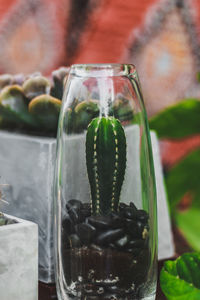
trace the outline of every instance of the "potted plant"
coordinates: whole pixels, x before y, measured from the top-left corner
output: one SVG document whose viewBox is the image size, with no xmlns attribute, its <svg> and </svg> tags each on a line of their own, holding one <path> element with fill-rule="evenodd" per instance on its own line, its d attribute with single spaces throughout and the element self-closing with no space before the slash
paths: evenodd
<svg viewBox="0 0 200 300">
<path fill-rule="evenodd" d="M 31 300 L 38 300 L 38 236 L 37 225 L 31 222 L 20 219 L 12 216 L 6 215 L 0 212 L 0 239 L 1 243 L 0 252 L 0 280 L 1 300 L 12 300 L 13 298 L 17 300 L 27 300 L 27 298 Z"/>
<path fill-rule="evenodd" d="M 71 68 L 59 124 L 55 186 L 55 199 L 56 213 L 55 218 L 56 246 L 56 273 L 58 296 L 59 300 L 68 299 L 155 299 L 157 243 L 155 189 L 153 164 L 148 126 L 146 122 L 146 115 L 138 85 L 137 76 L 134 66 L 124 65 L 103 65 L 75 65 Z M 83 116 L 88 116 L 87 104 L 95 90 L 96 96 L 97 115 L 85 123 L 81 131 L 77 130 L 77 121 L 73 111 L 74 104 L 79 108 L 78 113 Z M 121 118 L 117 111 L 113 109 L 117 103 L 119 92 L 128 100 L 130 109 L 129 118 Z M 83 86 L 89 82 L 90 89 L 86 98 L 82 96 Z M 122 103 L 121 111 L 126 111 Z"/>
<path fill-rule="evenodd" d="M 60 109 L 63 90 L 63 80 L 68 72 L 68 68 L 60 68 L 52 72 L 51 78 L 42 76 L 40 73 L 35 73 L 26 77 L 21 74 L 17 75 L 10 75 L 4 74 L 0 76 L 0 133 L 1 145 L 0 154 L 1 170 L 0 174 L 4 181 L 11 183 L 7 192 L 7 199 L 9 205 L 2 204 L 2 209 L 5 213 L 17 216 L 17 217 L 32 221 L 39 225 L 39 279 L 46 283 L 54 282 L 54 276 L 52 255 L 52 188 L 54 167 L 57 124 Z"/>
<path fill-rule="evenodd" d="M 63 95 L 63 81 L 68 74 L 70 68 L 61 68 L 52 72 L 51 78 L 42 76 L 41 74 L 35 73 L 25 78 L 23 75 L 0 75 L 0 136 L 1 142 L 0 153 L 1 175 L 5 182 L 11 183 L 7 192 L 7 199 L 9 205 L 2 204 L 2 209 L 5 213 L 35 222 L 39 225 L 39 280 L 45 283 L 55 283 L 53 256 L 53 185 L 54 167 L 56 155 L 56 139 L 57 123 Z M 92 80 L 87 80 L 82 87 L 81 98 L 79 94 L 74 100 L 73 105 L 65 112 L 69 117 L 69 125 L 67 128 L 69 134 L 74 132 L 81 135 L 87 127 L 91 120 L 99 115 L 99 96 L 95 90 L 90 92 L 92 85 Z M 159 159 L 157 138 L 153 132 L 152 135 L 153 147 L 156 173 L 156 177 L 160 202 L 159 209 L 161 217 L 160 219 L 163 224 L 162 228 L 159 232 L 160 242 L 160 258 L 171 256 L 173 253 L 170 228 L 166 205 L 166 198 L 163 185 L 162 172 Z M 118 92 L 114 103 L 110 105 L 110 114 L 114 113 L 116 117 L 125 124 L 131 121 L 133 117 L 133 113 L 128 97 Z M 90 98 L 87 97 L 89 92 Z"/>
<path fill-rule="evenodd" d="M 146 282 L 150 263 L 149 234 L 149 215 L 145 210 L 137 208 L 133 202 L 128 203 L 120 202 L 121 189 L 123 184 L 126 166 L 126 139 L 124 131 L 119 120 L 113 117 L 105 118 L 101 118 L 97 117 L 89 124 L 86 139 L 86 157 L 87 171 L 89 179 L 91 192 L 91 203 L 79 201 L 74 199 L 69 200 L 66 205 L 66 209 L 68 214 L 63 220 L 63 232 L 62 236 L 64 271 L 66 278 L 68 284 L 74 283 L 77 290 L 77 296 L 80 292 L 82 297 L 99 296 L 103 299 L 120 299 L 126 299 L 126 297 L 136 297 L 140 286 Z"/>
</svg>

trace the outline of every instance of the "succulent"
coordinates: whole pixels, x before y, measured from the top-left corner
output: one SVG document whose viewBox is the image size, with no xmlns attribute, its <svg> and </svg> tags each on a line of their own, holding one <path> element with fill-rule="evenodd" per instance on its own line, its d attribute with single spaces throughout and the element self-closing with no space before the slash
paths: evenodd
<svg viewBox="0 0 200 300">
<path fill-rule="evenodd" d="M 0 99 L 2 105 L 6 107 L 6 106 L 15 111 L 19 111 L 23 108 L 24 110 L 26 106 L 26 101 L 24 93 L 22 88 L 18 85 L 14 85 L 10 86 L 6 86 L 1 92 Z"/>
<path fill-rule="evenodd" d="M 0 75 L 0 129 L 19 131 L 28 134 L 51 136 L 56 136 L 57 129 L 58 115 L 63 94 L 64 82 L 67 78 L 69 71 L 69 67 L 61 67 L 51 73 L 51 78 L 44 77 L 40 72 L 36 72 L 25 77 L 23 74 L 18 74 L 14 75 L 6 74 Z M 85 100 L 81 98 L 74 99 L 73 106 L 68 109 L 67 114 L 68 114 L 66 127 L 67 129 L 67 133 L 82 133 L 87 127 L 93 118 L 97 117 L 99 114 L 98 99 L 99 95 L 96 91 L 95 98 Z M 133 118 L 133 109 L 129 101 L 119 94 L 112 105 L 110 102 L 110 107 L 109 115 L 111 115 L 123 122 L 131 121 Z M 86 86 L 86 97 L 91 96 L 90 86 Z M 39 96 L 43 97 L 38 99 Z"/>
<path fill-rule="evenodd" d="M 35 98 L 30 102 L 28 107 L 30 115 L 35 116 L 35 117 L 40 124 L 44 131 L 50 131 L 56 134 L 57 128 L 58 119 L 59 115 L 61 106 L 61 101 L 49 95 L 44 94 L 39 96 Z"/>
<path fill-rule="evenodd" d="M 82 101 L 81 103 L 77 104 L 74 110 L 75 114 L 75 122 L 76 132 L 80 132 L 84 130 L 95 116 L 96 118 L 99 113 L 98 102 L 94 100 L 91 99 L 91 100 Z"/>
<path fill-rule="evenodd" d="M 119 120 L 113 117 L 98 117 L 93 119 L 89 125 L 87 130 L 86 141 L 86 159 L 87 169 L 91 192 L 92 204 L 92 210 L 94 215 L 108 215 L 109 213 L 118 211 L 120 193 L 124 178 L 126 163 L 126 139 L 124 130 Z"/>
<path fill-rule="evenodd" d="M 23 82 L 24 84 L 25 79 L 25 75 L 20 73 L 21 74 L 18 74 L 14 75 L 12 80 L 12 84 L 16 84 L 22 86 Z"/>
<path fill-rule="evenodd" d="M 120 98 L 115 100 L 114 104 L 111 109 L 112 110 L 115 117 L 121 121 L 125 121 L 132 120 L 133 118 L 133 109 L 130 104 L 130 101 L 127 99 L 124 98 L 120 99 Z"/>
<path fill-rule="evenodd" d="M 13 82 L 13 76 L 9 74 L 3 74 L 1 75 L 0 76 L 0 90 L 1 90 L 6 86 L 11 85 Z"/>
<path fill-rule="evenodd" d="M 69 73 L 69 68 L 67 67 L 60 67 L 59 69 L 52 72 L 53 84 L 53 86 L 51 90 L 51 94 L 52 96 L 57 98 L 61 100 L 63 95 L 64 81 L 66 77 Z"/>
<path fill-rule="evenodd" d="M 7 217 L 0 211 L 0 226 L 12 224 L 17 223 L 17 221 L 15 220 L 10 219 Z M 2 202 L 6 202 L 6 203 L 8 202 L 2 199 L 2 193 L 0 189 L 0 204 L 2 200 Z M 1 187 L 1 183 L 0 185 Z"/>
<path fill-rule="evenodd" d="M 51 88 L 50 82 L 48 79 L 42 76 L 35 76 L 28 79 L 24 82 L 22 87 L 24 91 L 24 93 L 27 99 L 30 101 L 34 98 L 42 94 L 49 94 L 50 92 L 50 86 Z"/>
<path fill-rule="evenodd" d="M 56 136 L 58 117 L 60 110 L 60 99 L 62 99 L 63 89 L 63 78 L 68 72 L 69 68 L 60 68 L 52 73 L 52 79 L 42 76 L 40 72 L 36 72 L 25 77 L 23 74 L 18 74 L 14 75 L 6 74 L 0 75 L 0 129 L 24 132 L 29 134 L 49 136 Z M 59 96 L 53 96 L 56 87 Z M 43 97 L 38 100 L 38 96 L 43 96 Z M 33 103 L 32 101 L 36 99 Z"/>
<path fill-rule="evenodd" d="M 1 119 L 1 123 L 10 128 L 16 127 L 23 128 L 23 126 L 33 127 L 37 126 L 35 122 L 32 118 L 28 113 L 28 112 L 25 95 L 24 96 L 23 89 L 18 85 L 13 85 L 5 87 L 1 92 L 0 97 L 0 107 Z"/>
</svg>

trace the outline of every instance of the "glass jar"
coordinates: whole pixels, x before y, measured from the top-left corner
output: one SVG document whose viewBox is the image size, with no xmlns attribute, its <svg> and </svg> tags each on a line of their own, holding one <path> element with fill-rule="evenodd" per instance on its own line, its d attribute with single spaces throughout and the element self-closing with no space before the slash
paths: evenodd
<svg viewBox="0 0 200 300">
<path fill-rule="evenodd" d="M 73 65 L 66 83 L 59 123 L 57 142 L 57 157 L 55 183 L 55 239 L 56 273 L 58 300 L 74 299 L 105 300 L 155 299 L 157 268 L 157 234 L 156 193 L 151 143 L 146 114 L 136 70 L 134 65 L 108 64 Z"/>
</svg>

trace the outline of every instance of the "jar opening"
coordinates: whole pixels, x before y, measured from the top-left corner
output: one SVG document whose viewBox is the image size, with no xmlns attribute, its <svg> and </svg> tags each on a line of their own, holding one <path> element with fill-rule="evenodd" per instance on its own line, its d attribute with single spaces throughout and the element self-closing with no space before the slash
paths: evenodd
<svg viewBox="0 0 200 300">
<path fill-rule="evenodd" d="M 128 76 L 136 73 L 136 69 L 134 65 L 130 64 L 75 64 L 71 66 L 70 71 L 70 75 L 80 77 L 103 77 L 110 76 L 108 77 L 123 76 Z"/>
</svg>

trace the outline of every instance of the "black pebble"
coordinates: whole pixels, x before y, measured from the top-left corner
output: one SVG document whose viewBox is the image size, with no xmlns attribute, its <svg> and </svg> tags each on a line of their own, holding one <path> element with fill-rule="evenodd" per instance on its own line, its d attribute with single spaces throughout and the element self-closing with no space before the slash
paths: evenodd
<svg viewBox="0 0 200 300">
<path fill-rule="evenodd" d="M 82 205 L 83 209 L 87 209 L 87 210 L 91 211 L 91 204 L 87 202 L 88 203 L 83 203 Z"/>
<path fill-rule="evenodd" d="M 141 236 L 140 227 L 138 230 L 138 226 L 137 222 L 129 219 L 126 220 L 126 224 L 127 232 L 134 238 L 139 237 Z"/>
<path fill-rule="evenodd" d="M 95 235 L 96 231 L 96 230 L 92 225 L 84 223 L 80 224 L 79 224 L 75 226 L 75 230 L 78 235 L 80 239 L 83 244 L 88 245 L 93 239 Z"/>
<path fill-rule="evenodd" d="M 137 211 L 137 208 L 133 202 L 130 202 L 130 207 L 136 211 Z"/>
<path fill-rule="evenodd" d="M 136 215 L 136 213 L 135 209 L 134 209 L 130 207 L 126 207 L 123 212 L 124 217 L 131 219 L 135 219 Z"/>
<path fill-rule="evenodd" d="M 119 215 L 115 213 L 111 213 L 111 227 L 114 229 L 118 228 L 122 228 L 124 224 L 123 220 Z"/>
<path fill-rule="evenodd" d="M 107 230 L 107 231 L 102 233 L 97 237 L 96 242 L 98 245 L 105 246 L 109 243 L 111 243 L 123 236 L 123 230 L 121 229 L 115 229 L 113 230 Z"/>
<path fill-rule="evenodd" d="M 141 252 L 141 249 L 139 248 L 132 248 L 132 252 L 131 252 L 134 256 L 138 256 Z"/>
<path fill-rule="evenodd" d="M 119 206 L 119 211 L 121 211 L 125 209 L 125 208 L 129 206 L 124 203 L 120 203 Z"/>
<path fill-rule="evenodd" d="M 74 224 L 80 223 L 82 220 L 82 216 L 80 211 L 76 211 L 75 209 L 71 208 L 68 212 L 69 215 L 71 219 Z"/>
<path fill-rule="evenodd" d="M 107 286 L 107 290 L 110 292 L 117 292 L 118 293 L 122 291 L 115 285 L 113 285 L 108 287 Z"/>
<path fill-rule="evenodd" d="M 66 205 L 66 207 L 69 211 L 71 208 L 75 208 L 73 209 L 78 210 L 82 209 L 83 205 L 81 201 L 74 199 L 72 199 L 68 201 Z"/>
<path fill-rule="evenodd" d="M 84 292 L 88 295 L 90 295 L 94 293 L 94 291 L 93 287 L 94 289 L 93 285 L 89 284 L 86 284 L 84 287 Z"/>
<path fill-rule="evenodd" d="M 129 240 L 129 238 L 126 234 L 125 236 L 119 239 L 115 242 L 115 245 L 118 247 L 116 248 L 122 249 L 126 246 Z"/>
<path fill-rule="evenodd" d="M 142 234 L 144 229 L 144 225 L 141 221 L 137 221 L 137 227 L 139 236 L 142 237 Z"/>
<path fill-rule="evenodd" d="M 81 300 L 83 299 L 94 300 L 99 300 L 102 298 L 99 298 L 99 295 L 90 295 L 88 298 L 88 295 L 86 296 L 87 298 L 81 298 Z M 77 299 L 77 298 L 76 297 L 76 299 Z"/>
<path fill-rule="evenodd" d="M 87 217 L 91 216 L 91 209 L 89 205 L 89 207 L 85 206 L 81 209 L 81 214 L 82 214 L 84 221 Z"/>
<path fill-rule="evenodd" d="M 109 243 L 108 247 L 109 245 L 109 248 L 114 249 L 118 248 L 117 247 L 114 243 Z"/>
<path fill-rule="evenodd" d="M 73 234 L 68 237 L 70 246 L 72 248 L 77 248 L 82 246 L 81 242 L 77 234 Z"/>
<path fill-rule="evenodd" d="M 106 293 L 103 295 L 105 297 L 102 299 L 107 300 L 119 300 L 119 295 L 116 293 L 108 293 L 110 292 Z"/>
<path fill-rule="evenodd" d="M 74 233 L 74 226 L 72 221 L 69 216 L 65 216 L 63 219 L 62 223 L 62 227 L 65 234 L 68 235 L 72 233 Z"/>
<path fill-rule="evenodd" d="M 147 222 L 148 218 L 148 213 L 146 211 L 142 210 L 138 210 L 137 213 L 137 219 L 143 222 Z"/>
<path fill-rule="evenodd" d="M 102 248 L 99 246 L 95 244 L 91 244 L 90 247 L 92 250 L 101 251 L 102 251 Z"/>
<path fill-rule="evenodd" d="M 132 240 L 128 243 L 128 247 L 131 248 L 140 248 L 140 249 L 144 248 L 145 244 L 145 240 L 139 239 L 135 239 L 137 240 Z"/>
<path fill-rule="evenodd" d="M 111 217 L 107 216 L 92 216 L 88 218 L 88 222 L 93 225 L 93 226 L 97 228 L 104 229 L 110 228 L 111 222 L 112 221 Z"/>
</svg>

